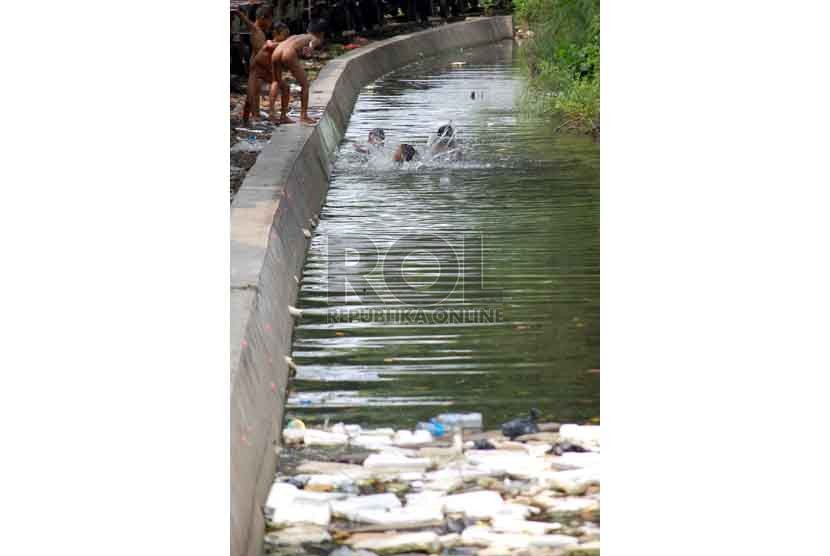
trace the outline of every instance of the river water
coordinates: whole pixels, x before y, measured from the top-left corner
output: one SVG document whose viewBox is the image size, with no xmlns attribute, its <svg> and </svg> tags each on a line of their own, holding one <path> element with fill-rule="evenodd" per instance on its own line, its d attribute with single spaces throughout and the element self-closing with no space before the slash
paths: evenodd
<svg viewBox="0 0 830 556">
<path fill-rule="evenodd" d="M 408 65 L 363 88 L 334 166 L 330 189 L 307 259 L 297 306 L 305 311 L 295 330 L 293 354 L 298 370 L 289 399 L 288 414 L 312 422 L 324 420 L 409 427 L 440 412 L 481 411 L 489 428 L 537 407 L 548 421 L 579 422 L 599 416 L 599 145 L 590 138 L 559 136 L 550 122 L 521 116 L 517 105 L 524 88 L 512 40 L 493 45 L 455 51 Z M 427 146 L 439 126 L 451 121 L 463 159 L 431 158 Z M 400 166 L 391 161 L 393 149 L 402 141 L 416 146 L 423 158 Z M 356 151 L 372 128 L 385 129 L 386 145 L 367 154 Z"/>
</svg>

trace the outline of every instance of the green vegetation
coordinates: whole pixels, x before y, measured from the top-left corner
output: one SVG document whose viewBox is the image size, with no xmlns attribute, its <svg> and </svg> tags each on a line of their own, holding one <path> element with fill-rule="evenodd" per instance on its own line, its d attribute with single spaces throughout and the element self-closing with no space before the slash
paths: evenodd
<svg viewBox="0 0 830 556">
<path fill-rule="evenodd" d="M 600 123 L 600 29 L 599 0 L 513 0 L 517 20 L 526 32 L 527 40 L 523 43 L 521 55 L 529 81 L 529 88 L 523 101 L 523 108 L 530 112 L 548 116 L 559 122 L 558 128 L 581 132 L 598 134 Z"/>
</svg>

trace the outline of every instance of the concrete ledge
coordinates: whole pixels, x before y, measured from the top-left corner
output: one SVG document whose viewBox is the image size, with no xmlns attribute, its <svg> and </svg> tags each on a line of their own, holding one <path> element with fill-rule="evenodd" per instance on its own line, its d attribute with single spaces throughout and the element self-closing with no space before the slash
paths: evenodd
<svg viewBox="0 0 830 556">
<path fill-rule="evenodd" d="M 286 309 L 295 302 L 301 270 L 309 241 L 302 232 L 310 227 L 309 218 L 320 210 L 326 195 L 333 154 L 345 132 L 357 96 L 364 85 L 382 75 L 419 58 L 453 48 L 474 46 L 513 37 L 510 16 L 475 19 L 378 42 L 331 61 L 311 85 L 310 108 L 324 111 L 319 124 L 313 128 L 297 125 L 278 127 L 246 177 L 231 206 L 231 325 L 230 398 L 231 430 L 231 556 L 253 556 L 261 553 L 264 519 L 261 510 L 268 493 L 276 465 L 275 447 L 280 439 L 289 375 L 285 358 L 290 352 L 294 321 Z"/>
</svg>

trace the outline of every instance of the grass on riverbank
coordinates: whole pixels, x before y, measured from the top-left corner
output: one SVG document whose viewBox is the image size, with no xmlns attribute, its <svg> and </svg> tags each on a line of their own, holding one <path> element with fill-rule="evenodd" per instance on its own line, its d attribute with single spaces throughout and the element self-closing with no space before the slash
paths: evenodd
<svg viewBox="0 0 830 556">
<path fill-rule="evenodd" d="M 558 129 L 598 135 L 600 126 L 600 33 L 599 0 L 513 0 L 516 17 L 522 28 L 518 35 L 522 43 L 521 56 L 523 69 L 527 72 L 529 87 L 522 100 L 522 108 L 531 113 L 549 117 L 556 121 Z"/>
</svg>

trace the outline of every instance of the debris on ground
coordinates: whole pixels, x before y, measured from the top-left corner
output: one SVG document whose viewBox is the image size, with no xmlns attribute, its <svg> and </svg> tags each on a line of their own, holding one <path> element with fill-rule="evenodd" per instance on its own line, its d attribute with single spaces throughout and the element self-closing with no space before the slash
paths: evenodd
<svg viewBox="0 0 830 556">
<path fill-rule="evenodd" d="M 267 554 L 354 556 L 419 553 L 454 555 L 598 555 L 600 551 L 600 425 L 535 423 L 536 412 L 530 416 L 537 432 L 509 438 L 498 431 L 481 431 L 464 426 L 481 422 L 481 414 L 445 414 L 429 422 L 450 421 L 441 437 L 435 437 L 426 426 L 413 430 L 386 428 L 367 429 L 342 423 L 313 429 L 295 419 L 285 429 L 279 472 L 264 506 L 267 526 L 264 541 Z"/>
</svg>

